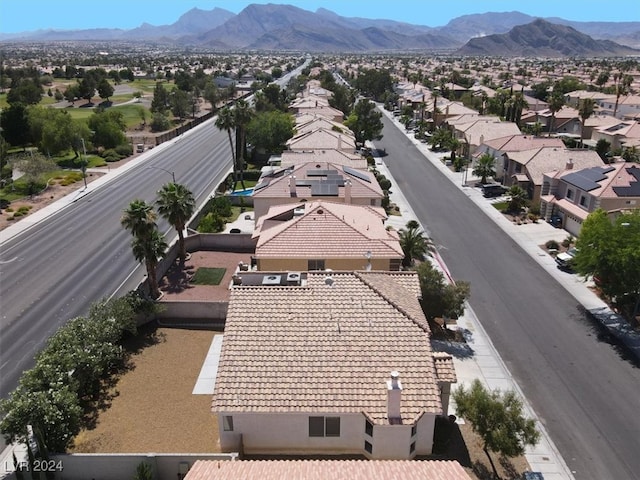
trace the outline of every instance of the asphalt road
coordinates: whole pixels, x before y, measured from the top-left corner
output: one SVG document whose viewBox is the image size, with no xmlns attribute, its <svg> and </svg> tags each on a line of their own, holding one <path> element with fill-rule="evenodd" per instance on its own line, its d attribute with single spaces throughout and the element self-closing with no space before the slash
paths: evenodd
<svg viewBox="0 0 640 480">
<path fill-rule="evenodd" d="M 136 287 L 145 275 L 144 268 L 135 261 L 130 247 L 131 235 L 119 225 L 122 212 L 132 200 L 139 198 L 154 203 L 157 191 L 172 179 L 169 172 L 174 172 L 177 182 L 186 185 L 193 193 L 199 205 L 231 169 L 231 156 L 227 133 L 218 131 L 210 120 L 188 133 L 174 144 L 152 152 L 149 159 L 121 175 L 3 245 L 0 254 L 0 397 L 4 398 L 14 389 L 23 370 L 32 367 L 34 354 L 42 348 L 46 339 L 60 326 L 71 318 L 85 314 L 95 300 L 126 292 Z M 175 232 L 162 219 L 158 224 L 161 231 L 173 239 Z"/>
<path fill-rule="evenodd" d="M 640 389 L 640 370 L 612 345 L 603 340 L 595 324 L 590 321 L 573 298 L 470 200 L 424 157 L 392 122 L 384 117 L 383 140 L 374 142 L 377 148 L 385 148 L 388 155 L 384 159 L 391 173 L 422 224 L 428 228 L 454 278 L 469 281 L 471 285 L 470 304 L 511 372 L 577 479 L 640 479 L 640 417 L 637 406 Z"/>
</svg>

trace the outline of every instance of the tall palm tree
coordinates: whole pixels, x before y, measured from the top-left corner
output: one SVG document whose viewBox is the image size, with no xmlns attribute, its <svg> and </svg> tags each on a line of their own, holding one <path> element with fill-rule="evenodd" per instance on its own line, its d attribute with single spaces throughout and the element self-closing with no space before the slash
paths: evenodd
<svg viewBox="0 0 640 480">
<path fill-rule="evenodd" d="M 547 102 L 552 115 L 551 116 L 551 121 L 549 125 L 548 131 L 550 135 L 555 123 L 555 114 L 562 109 L 565 103 L 565 100 L 563 96 L 560 92 L 552 92 L 547 98 Z"/>
<path fill-rule="evenodd" d="M 132 250 L 135 258 L 140 262 L 144 262 L 146 267 L 150 291 L 151 295 L 153 299 L 158 299 L 161 294 L 159 289 L 156 271 L 158 263 L 158 259 L 162 257 L 167 249 L 167 245 L 162 236 L 157 229 L 154 229 L 146 239 L 135 237 L 132 241 Z"/>
<path fill-rule="evenodd" d="M 414 263 L 415 259 L 424 259 L 425 255 L 429 255 L 435 251 L 435 247 L 430 238 L 426 236 L 420 227 L 416 222 L 408 222 L 406 228 L 399 230 L 399 241 L 404 254 L 405 255 L 402 261 L 402 265 L 406 268 L 411 267 Z"/>
<path fill-rule="evenodd" d="M 145 262 L 150 290 L 151 295 L 154 299 L 160 296 L 156 274 L 156 269 L 159 257 L 163 254 L 166 249 L 166 244 L 158 232 L 156 223 L 157 215 L 152 206 L 141 200 L 134 200 L 124 211 L 121 220 L 121 225 L 126 229 L 130 231 L 133 236 L 132 247 L 135 258 L 141 262 Z"/>
<path fill-rule="evenodd" d="M 231 133 L 232 129 L 235 129 L 234 114 L 232 110 L 228 107 L 224 107 L 219 111 L 218 116 L 215 122 L 215 125 L 219 130 L 227 132 L 229 140 L 232 157 L 233 167 L 234 188 L 237 181 L 237 165 L 234 146 L 232 137 Z"/>
<path fill-rule="evenodd" d="M 175 228 L 178 233 L 179 241 L 179 257 L 183 263 L 187 256 L 184 238 L 184 231 L 186 223 L 193 214 L 195 210 L 195 200 L 192 193 L 184 185 L 173 183 L 168 183 L 159 190 L 157 202 L 158 208 L 158 213 L 170 223 Z"/>
<path fill-rule="evenodd" d="M 581 120 L 581 124 L 580 147 L 584 146 L 583 145 L 584 133 L 585 122 L 594 112 L 594 103 L 593 99 L 584 98 L 580 102 L 579 109 L 579 113 Z"/>
<path fill-rule="evenodd" d="M 485 152 L 478 160 L 472 172 L 473 175 L 481 177 L 481 184 L 487 184 L 487 177 L 492 177 L 496 175 L 495 168 L 495 159 L 489 154 Z"/>
<path fill-rule="evenodd" d="M 239 167 L 240 179 L 243 191 L 245 189 L 244 178 L 244 167 L 246 147 L 246 133 L 247 127 L 253 116 L 254 112 L 249 103 L 242 99 L 237 101 L 234 110 L 234 123 L 236 130 L 236 159 Z"/>
</svg>

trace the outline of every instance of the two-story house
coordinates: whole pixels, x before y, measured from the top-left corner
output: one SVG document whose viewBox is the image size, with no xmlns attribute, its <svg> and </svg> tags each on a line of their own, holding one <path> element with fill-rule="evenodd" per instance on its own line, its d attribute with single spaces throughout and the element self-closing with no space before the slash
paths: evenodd
<svg viewBox="0 0 640 480">
<path fill-rule="evenodd" d="M 576 170 L 568 170 L 550 173 L 544 175 L 541 199 L 541 215 L 548 220 L 554 215 L 561 218 L 563 228 L 573 235 L 578 236 L 583 222 L 590 213 L 597 209 L 604 209 L 612 218 L 627 210 L 640 208 L 640 166 L 634 163 L 618 163 Z"/>
</svg>

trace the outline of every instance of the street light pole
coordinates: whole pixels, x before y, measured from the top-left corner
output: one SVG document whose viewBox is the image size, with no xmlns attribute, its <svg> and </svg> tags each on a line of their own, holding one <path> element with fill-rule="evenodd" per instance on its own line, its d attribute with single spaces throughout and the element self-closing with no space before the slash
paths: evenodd
<svg viewBox="0 0 640 480">
<path fill-rule="evenodd" d="M 153 166 L 149 166 L 146 168 L 156 169 L 161 170 L 171 175 L 174 184 L 176 183 L 175 174 L 173 171 L 170 171 L 161 167 Z"/>
</svg>

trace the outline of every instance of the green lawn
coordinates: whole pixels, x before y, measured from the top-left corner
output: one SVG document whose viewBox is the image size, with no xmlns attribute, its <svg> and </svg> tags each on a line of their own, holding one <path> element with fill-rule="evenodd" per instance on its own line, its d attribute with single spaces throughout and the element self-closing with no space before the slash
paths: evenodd
<svg viewBox="0 0 640 480">
<path fill-rule="evenodd" d="M 501 212 L 503 212 L 507 209 L 508 205 L 508 202 L 506 201 L 502 201 L 500 202 L 494 203 L 492 204 L 494 208 L 495 208 Z"/>
<path fill-rule="evenodd" d="M 122 113 L 124 117 L 124 120 L 128 128 L 136 126 L 141 123 L 141 119 L 139 111 L 143 106 L 139 104 L 125 104 L 127 105 L 108 107 L 111 109 L 116 110 Z M 95 105 L 94 107 L 68 108 L 65 110 L 75 119 L 87 120 L 94 112 Z M 148 112 L 146 117 L 149 117 Z"/>
<path fill-rule="evenodd" d="M 197 270 L 192 279 L 192 283 L 199 285 L 219 285 L 226 272 L 226 268 L 214 268 L 202 267 Z"/>
</svg>

